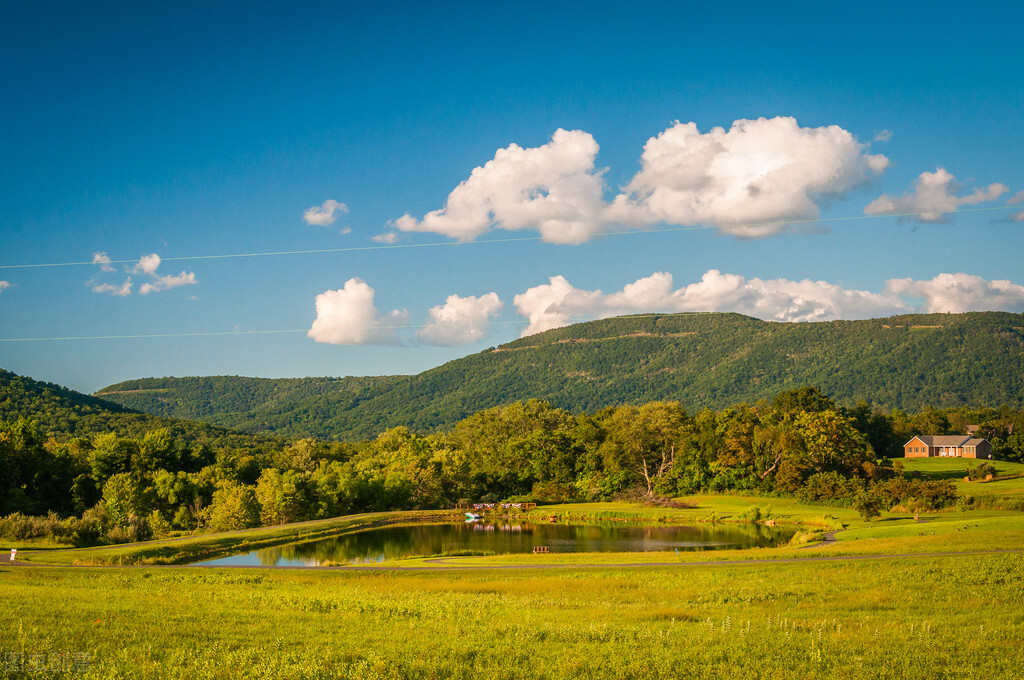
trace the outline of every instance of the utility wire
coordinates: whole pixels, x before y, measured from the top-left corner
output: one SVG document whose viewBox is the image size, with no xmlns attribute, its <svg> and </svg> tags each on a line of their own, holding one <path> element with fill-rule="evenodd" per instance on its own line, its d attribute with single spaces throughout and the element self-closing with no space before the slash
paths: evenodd
<svg viewBox="0 0 1024 680">
<path fill-rule="evenodd" d="M 189 332 L 181 333 L 126 334 L 114 335 L 46 337 L 0 338 L 0 343 L 103 340 L 178 338 L 265 335 L 309 334 L 310 329 L 286 329 L 282 330 L 252 330 Z M 720 313 L 712 311 L 688 311 L 684 312 L 656 312 L 631 314 L 627 313 L 574 319 L 573 324 L 623 316 L 633 319 L 642 318 L 657 318 Z M 361 330 L 411 330 L 431 327 L 436 324 L 404 324 L 394 325 L 364 326 Z M 520 326 L 529 324 L 527 319 L 480 322 L 479 326 Z M 1024 300 L 1024 296 L 998 298 L 1003 301 L 1017 301 Z M 868 305 L 845 305 L 842 309 L 872 308 Z M 812 311 L 820 305 L 810 305 L 795 311 Z M 905 311 L 897 316 L 924 313 L 917 311 Z M 797 321 L 779 322 L 780 323 L 802 323 Z"/>
<path fill-rule="evenodd" d="M 161 257 L 161 262 L 227 259 L 358 252 L 385 250 L 467 246 L 543 241 L 543 236 L 527 236 L 467 241 L 453 241 L 401 244 L 385 244 L 322 249 L 203 255 Z M 925 214 L 946 214 L 980 212 L 1016 209 L 1020 206 L 997 206 L 939 211 L 926 211 L 826 218 L 764 221 L 730 226 L 735 227 L 762 227 L 807 224 L 861 221 L 888 218 L 902 218 L 919 216 Z M 718 229 L 720 225 L 698 225 L 652 229 L 634 229 L 596 233 L 593 238 L 635 235 L 672 233 Z M 50 268 L 99 265 L 136 264 L 138 259 L 123 260 L 12 264 L 0 264 L 0 269 Z"/>
</svg>

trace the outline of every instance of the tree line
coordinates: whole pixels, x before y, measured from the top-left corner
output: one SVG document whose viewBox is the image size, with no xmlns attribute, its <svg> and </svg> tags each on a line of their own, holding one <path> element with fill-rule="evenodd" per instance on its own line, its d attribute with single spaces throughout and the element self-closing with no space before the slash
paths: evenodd
<svg viewBox="0 0 1024 680">
<path fill-rule="evenodd" d="M 780 392 L 773 400 L 690 414 L 677 402 L 653 401 L 645 404 L 612 406 L 589 414 L 574 414 L 536 399 L 483 410 L 438 433 L 418 434 L 402 426 L 386 430 L 373 439 L 353 444 L 309 439 L 200 442 L 162 427 L 134 437 L 109 433 L 63 438 L 48 436 L 29 418 L 0 423 L 0 533 L 16 539 L 48 534 L 80 545 L 135 540 L 187 531 L 227 530 L 337 516 L 360 511 L 444 508 L 461 501 L 525 500 L 542 503 L 684 496 L 699 493 L 739 493 L 796 497 L 805 501 L 854 505 L 868 512 L 900 506 L 912 511 L 942 508 L 958 500 L 951 484 L 904 478 L 899 460 L 904 442 L 917 433 L 944 434 L 963 431 L 969 423 L 981 425 L 980 435 L 992 440 L 997 459 L 1024 461 L 1024 412 L 1009 409 L 959 410 L 884 413 L 865 403 L 845 409 L 814 387 Z"/>
</svg>

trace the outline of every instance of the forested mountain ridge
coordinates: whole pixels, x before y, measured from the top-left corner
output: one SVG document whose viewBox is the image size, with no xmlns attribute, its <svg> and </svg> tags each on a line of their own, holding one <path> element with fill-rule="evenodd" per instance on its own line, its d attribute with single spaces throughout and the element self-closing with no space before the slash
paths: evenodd
<svg viewBox="0 0 1024 680">
<path fill-rule="evenodd" d="M 256 441 L 252 435 L 235 432 L 204 422 L 162 417 L 132 409 L 105 399 L 83 394 L 55 384 L 37 380 L 0 369 L 0 422 L 15 422 L 22 418 L 35 421 L 42 435 L 65 439 L 111 433 L 123 437 L 140 437 L 153 430 L 164 429 L 173 435 L 201 444 L 222 444 L 236 446 L 251 445 Z"/>
<path fill-rule="evenodd" d="M 414 376 L 270 380 L 234 377 L 149 379 L 122 383 L 100 390 L 97 395 L 135 409 L 203 420 L 248 431 L 272 430 L 279 434 L 349 440 L 367 439 L 390 427 L 404 425 L 421 432 L 446 427 L 479 410 L 534 397 L 574 412 L 592 412 L 613 404 L 641 404 L 657 400 L 677 400 L 692 411 L 772 398 L 777 392 L 813 384 L 840 403 L 852 404 L 863 399 L 885 409 L 995 405 L 1024 406 L 1024 315 L 999 312 L 975 312 L 962 314 L 905 315 L 872 320 L 792 323 L 767 322 L 737 314 L 715 313 L 629 316 L 577 324 L 528 337 L 457 360 Z"/>
<path fill-rule="evenodd" d="M 303 401 L 332 393 L 336 398 L 343 394 L 351 394 L 354 400 L 361 394 L 375 394 L 387 390 L 392 382 L 404 380 L 408 376 L 348 377 L 343 378 L 323 377 L 272 379 L 231 376 L 212 376 L 206 377 L 158 378 L 133 379 L 104 388 L 95 395 L 145 412 L 167 417 L 215 420 L 224 414 L 243 414 L 263 410 L 275 411 Z"/>
</svg>

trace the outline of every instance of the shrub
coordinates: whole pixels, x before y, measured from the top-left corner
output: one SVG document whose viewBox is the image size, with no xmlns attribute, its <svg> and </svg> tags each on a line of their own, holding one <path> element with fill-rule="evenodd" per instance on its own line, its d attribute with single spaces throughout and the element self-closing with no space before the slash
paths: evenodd
<svg viewBox="0 0 1024 680">
<path fill-rule="evenodd" d="M 679 509 L 683 509 L 694 508 L 695 506 L 667 497 L 663 496 L 654 495 L 644 501 L 644 507 L 655 507 Z"/>
<path fill-rule="evenodd" d="M 878 497 L 884 507 L 905 506 L 913 511 L 933 511 L 948 507 L 954 504 L 957 499 L 957 493 L 955 488 L 951 483 L 943 481 L 933 481 L 918 479 L 906 479 L 895 478 L 875 483 L 871 488 L 872 492 Z"/>
<path fill-rule="evenodd" d="M 973 481 L 984 479 L 989 475 L 996 475 L 996 468 L 989 462 L 982 461 L 972 466 L 968 466 L 967 471 L 967 476 Z"/>
<path fill-rule="evenodd" d="M 146 519 L 133 514 L 130 514 L 124 526 L 118 525 L 113 526 L 107 533 L 106 537 L 109 542 L 114 544 L 123 543 L 129 543 L 142 541 L 152 539 L 152 532 Z"/>
<path fill-rule="evenodd" d="M 51 511 L 45 516 L 28 516 L 18 512 L 0 518 L 0 535 L 15 540 L 26 540 L 44 538 L 48 538 L 60 541 L 64 540 L 71 534 L 68 524 Z"/>
<path fill-rule="evenodd" d="M 743 511 L 738 517 L 740 519 L 747 522 L 754 523 L 762 519 L 762 514 L 761 509 L 757 506 L 753 506 Z"/>
<path fill-rule="evenodd" d="M 99 504 L 85 511 L 80 519 L 72 520 L 71 541 L 77 547 L 86 547 L 99 544 L 109 528 L 111 523 L 103 505 Z"/>
<path fill-rule="evenodd" d="M 834 471 L 816 473 L 810 476 L 798 492 L 798 496 L 801 500 L 810 502 L 819 501 L 825 501 L 852 497 L 860 487 L 859 480 L 849 479 Z"/>
<path fill-rule="evenodd" d="M 881 500 L 874 494 L 870 492 L 862 490 L 857 495 L 853 502 L 853 506 L 865 521 L 869 521 L 873 518 L 881 515 Z"/>
</svg>

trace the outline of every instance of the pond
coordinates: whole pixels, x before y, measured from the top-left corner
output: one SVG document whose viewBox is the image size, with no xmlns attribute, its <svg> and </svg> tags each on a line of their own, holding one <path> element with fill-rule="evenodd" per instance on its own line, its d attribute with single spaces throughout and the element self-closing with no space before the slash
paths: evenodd
<svg viewBox="0 0 1024 680">
<path fill-rule="evenodd" d="M 647 525 L 620 523 L 579 524 L 476 521 L 438 524 L 421 524 L 384 527 L 312 541 L 262 549 L 247 553 L 198 563 L 202 565 L 238 566 L 317 566 L 325 563 L 346 564 L 367 564 L 414 557 L 466 554 L 497 554 L 530 553 L 537 546 L 545 546 L 551 552 L 611 552 L 686 551 L 773 546 L 788 541 L 793 532 L 757 525 Z"/>
</svg>

